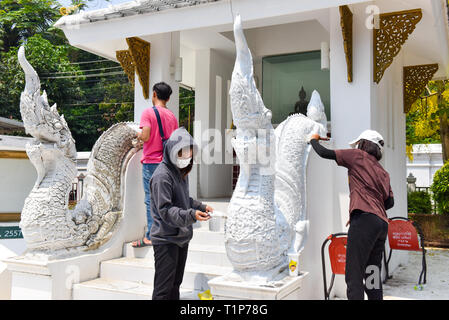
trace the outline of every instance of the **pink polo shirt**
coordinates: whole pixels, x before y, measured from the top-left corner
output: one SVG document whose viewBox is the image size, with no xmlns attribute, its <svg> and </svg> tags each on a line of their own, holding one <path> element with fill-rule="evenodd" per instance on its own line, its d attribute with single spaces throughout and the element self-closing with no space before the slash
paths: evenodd
<svg viewBox="0 0 449 320">
<path fill-rule="evenodd" d="M 143 155 L 140 163 L 160 163 L 163 158 L 163 148 L 156 115 L 152 107 L 148 107 L 143 111 L 140 122 L 140 128 L 146 127 L 150 127 L 150 139 L 143 144 Z M 172 111 L 164 107 L 156 106 L 156 107 L 159 112 L 164 132 L 165 138 L 168 139 L 174 130 L 178 129 L 178 121 Z"/>
</svg>

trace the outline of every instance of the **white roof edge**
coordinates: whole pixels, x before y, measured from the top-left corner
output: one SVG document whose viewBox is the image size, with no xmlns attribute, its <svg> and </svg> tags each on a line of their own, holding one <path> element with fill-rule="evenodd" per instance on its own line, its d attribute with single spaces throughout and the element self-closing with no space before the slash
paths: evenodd
<svg viewBox="0 0 449 320">
<path fill-rule="evenodd" d="M 54 26 L 59 28 L 65 25 L 76 25 L 98 21 L 110 20 L 135 15 L 142 13 L 148 13 L 161 11 L 185 7 L 189 7 L 213 2 L 222 1 L 220 0 L 167 0 L 163 1 L 159 0 L 135 0 L 128 2 L 109 6 L 106 8 L 90 11 L 81 11 L 77 14 L 64 16 L 59 19 L 54 25 Z"/>
</svg>

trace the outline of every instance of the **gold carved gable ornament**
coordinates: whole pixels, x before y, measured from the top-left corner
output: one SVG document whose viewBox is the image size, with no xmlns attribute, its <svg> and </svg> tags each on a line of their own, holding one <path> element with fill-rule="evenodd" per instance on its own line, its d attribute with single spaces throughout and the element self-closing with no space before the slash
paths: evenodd
<svg viewBox="0 0 449 320">
<path fill-rule="evenodd" d="M 149 81 L 150 59 L 150 43 L 141 39 L 137 37 L 133 37 L 131 38 L 126 38 L 127 43 L 129 48 L 128 50 L 121 50 L 116 52 L 116 56 L 128 78 L 132 85 L 134 86 L 135 82 L 135 73 L 137 73 L 139 81 L 142 87 L 144 99 L 149 99 Z"/>
<path fill-rule="evenodd" d="M 412 105 L 420 96 L 423 92 L 428 82 L 431 80 L 438 69 L 438 64 L 427 64 L 425 65 L 407 66 L 403 68 L 403 84 L 404 106 L 404 112 L 407 113 L 410 109 Z"/>
<path fill-rule="evenodd" d="M 128 77 L 128 79 L 134 88 L 135 74 L 135 66 L 130 53 L 129 50 L 119 50 L 121 51 L 116 51 L 116 57 L 119 62 L 120 63 L 122 68 Z"/>
<path fill-rule="evenodd" d="M 415 28 L 417 24 L 422 18 L 422 9 L 414 9 L 403 11 L 380 14 L 379 19 L 379 28 L 374 30 L 373 34 L 374 66 L 374 82 L 379 83 L 381 80 L 386 70 L 392 63 L 395 56 L 400 52 L 401 48 Z"/>
<path fill-rule="evenodd" d="M 353 82 L 353 14 L 348 6 L 344 5 L 339 7 L 341 22 L 342 34 L 343 36 L 344 50 L 346 58 L 347 68 L 347 72 L 348 82 Z"/>
</svg>

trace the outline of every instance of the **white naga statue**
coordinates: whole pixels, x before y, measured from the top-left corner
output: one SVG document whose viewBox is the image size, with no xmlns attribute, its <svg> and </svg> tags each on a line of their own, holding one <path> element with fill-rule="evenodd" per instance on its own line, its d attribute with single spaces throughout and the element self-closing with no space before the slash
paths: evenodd
<svg viewBox="0 0 449 320">
<path fill-rule="evenodd" d="M 52 255 L 69 254 L 97 248 L 109 240 L 120 222 L 123 205 L 124 174 L 129 161 L 139 148 L 135 143 L 136 125 L 131 123 L 120 123 L 113 126 L 101 135 L 93 147 L 88 164 L 87 175 L 84 181 L 84 194 L 82 199 L 73 210 L 69 210 L 68 205 L 72 183 L 77 174 L 75 142 L 64 118 L 57 111 L 56 104 L 50 107 L 45 91 L 40 95 L 40 81 L 36 72 L 26 59 L 24 47 L 21 47 L 18 53 L 19 62 L 25 73 L 26 84 L 20 100 L 20 109 L 26 132 L 35 138 L 33 143 L 26 146 L 27 155 L 37 171 L 37 181 L 25 201 L 21 217 L 20 227 L 26 242 L 28 253 L 41 253 Z"/>
<path fill-rule="evenodd" d="M 244 281 L 272 280 L 287 268 L 288 253 L 299 253 L 303 250 L 308 230 L 308 220 L 306 206 L 306 167 L 310 146 L 308 142 L 311 133 L 319 133 L 322 137 L 327 134 L 327 121 L 323 105 L 318 92 L 314 91 L 307 109 L 307 117 L 301 114 L 291 115 L 274 130 L 271 122 L 272 114 L 265 106 L 254 82 L 252 57 L 243 32 L 240 16 L 237 16 L 234 23 L 234 34 L 236 49 L 236 60 L 232 76 L 230 95 L 233 120 L 236 127 L 236 135 L 232 143 L 240 163 L 240 174 L 228 208 L 228 215 L 226 223 L 225 243 L 227 254 L 234 268 L 234 274 Z"/>
</svg>

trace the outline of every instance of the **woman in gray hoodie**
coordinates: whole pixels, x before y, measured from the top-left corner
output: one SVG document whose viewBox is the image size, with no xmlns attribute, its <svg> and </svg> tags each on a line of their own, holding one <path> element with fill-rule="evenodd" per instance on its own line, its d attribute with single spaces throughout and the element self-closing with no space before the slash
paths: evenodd
<svg viewBox="0 0 449 320">
<path fill-rule="evenodd" d="M 151 211 L 153 222 L 150 233 L 154 250 L 155 270 L 153 296 L 153 300 L 179 300 L 179 289 L 182 282 L 187 256 L 189 242 L 192 238 L 193 234 L 192 224 L 198 221 L 206 221 L 211 218 L 208 212 L 214 211 L 211 207 L 191 198 L 189 194 L 188 179 L 187 175 L 191 171 L 193 164 L 193 158 L 197 151 L 197 146 L 192 137 L 185 128 L 181 127 L 173 132 L 164 147 L 163 160 L 154 173 L 150 181 L 151 197 Z"/>
</svg>

